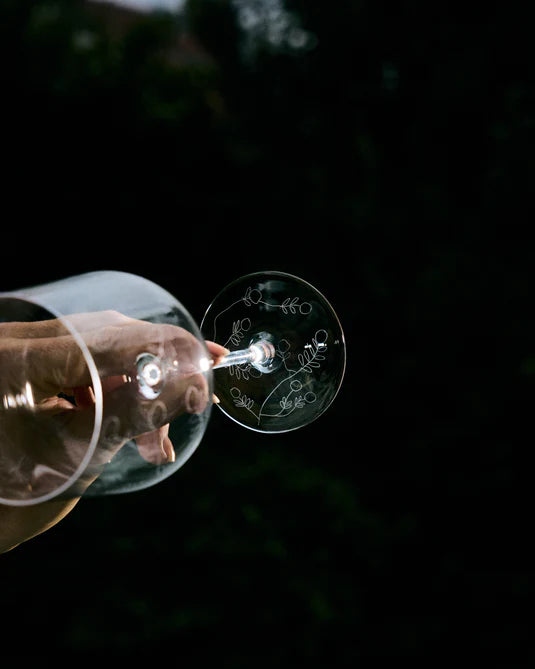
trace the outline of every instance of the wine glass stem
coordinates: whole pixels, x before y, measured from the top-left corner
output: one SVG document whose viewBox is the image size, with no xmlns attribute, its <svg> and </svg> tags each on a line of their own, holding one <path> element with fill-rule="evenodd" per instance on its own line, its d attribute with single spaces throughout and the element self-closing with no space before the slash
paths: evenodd
<svg viewBox="0 0 535 669">
<path fill-rule="evenodd" d="M 266 334 L 266 338 L 259 338 L 247 348 L 231 352 L 212 368 L 217 369 L 236 365 L 249 363 L 257 369 L 263 372 L 271 371 L 272 364 L 276 354 L 275 347 L 268 339 L 271 336 Z"/>
<path fill-rule="evenodd" d="M 245 363 L 250 363 L 254 361 L 256 355 L 254 351 L 253 352 L 250 347 L 248 348 L 235 351 L 231 352 L 221 360 L 218 364 L 213 367 L 213 369 L 218 369 L 228 367 Z"/>
</svg>

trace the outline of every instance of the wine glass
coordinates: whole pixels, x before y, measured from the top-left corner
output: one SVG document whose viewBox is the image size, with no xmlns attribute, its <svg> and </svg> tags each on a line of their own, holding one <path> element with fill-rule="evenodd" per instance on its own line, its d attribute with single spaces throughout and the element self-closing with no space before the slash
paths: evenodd
<svg viewBox="0 0 535 669">
<path fill-rule="evenodd" d="M 345 368 L 345 345 L 342 329 L 333 309 L 317 289 L 298 277 L 280 272 L 259 272 L 242 277 L 225 287 L 208 307 L 200 327 L 177 299 L 155 283 L 134 274 L 106 271 L 89 273 L 47 284 L 0 295 L 0 364 L 4 372 L 0 381 L 0 503 L 22 507 L 61 497 L 92 496 L 130 492 L 152 486 L 171 475 L 188 460 L 200 443 L 208 424 L 214 392 L 224 413 L 239 424 L 254 431 L 270 433 L 290 431 L 312 422 L 330 406 L 341 385 Z"/>
</svg>

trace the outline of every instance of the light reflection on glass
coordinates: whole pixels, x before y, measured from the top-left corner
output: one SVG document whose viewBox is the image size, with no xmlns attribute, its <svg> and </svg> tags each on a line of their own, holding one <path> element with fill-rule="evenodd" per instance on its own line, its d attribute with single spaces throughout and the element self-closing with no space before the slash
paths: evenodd
<svg viewBox="0 0 535 669">
<path fill-rule="evenodd" d="M 35 408 L 35 403 L 31 383 L 27 382 L 22 392 L 14 394 L 10 393 L 6 393 L 3 397 L 3 405 L 5 409 L 22 408 Z"/>
</svg>

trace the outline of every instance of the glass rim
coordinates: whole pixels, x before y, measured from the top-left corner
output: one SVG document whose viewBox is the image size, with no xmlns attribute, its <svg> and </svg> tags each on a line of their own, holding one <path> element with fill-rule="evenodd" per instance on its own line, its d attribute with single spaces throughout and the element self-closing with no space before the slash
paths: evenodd
<svg viewBox="0 0 535 669">
<path fill-rule="evenodd" d="M 44 301 L 34 298 L 30 298 L 22 291 L 13 291 L 15 292 L 0 293 L 0 298 L 8 298 L 17 299 L 42 308 L 60 321 L 73 337 L 80 349 L 89 370 L 95 399 L 95 414 L 92 434 L 85 454 L 75 471 L 66 481 L 51 491 L 42 495 L 25 499 L 11 499 L 0 496 L 0 503 L 10 506 L 31 506 L 57 498 L 77 481 L 86 469 L 96 449 L 101 432 L 103 415 L 103 395 L 101 381 L 96 364 L 83 338 L 71 322 L 68 317 Z"/>
<path fill-rule="evenodd" d="M 261 434 L 280 434 L 293 431 L 314 423 L 333 403 L 341 388 L 345 374 L 347 362 L 347 350 L 344 332 L 337 314 L 332 305 L 322 292 L 309 282 L 299 276 L 280 270 L 265 270 L 263 271 L 256 271 L 241 275 L 224 286 L 211 301 L 206 309 L 200 324 L 201 331 L 209 311 L 222 294 L 235 285 L 247 279 L 253 279 L 261 277 L 268 277 L 278 276 L 285 279 L 289 279 L 305 285 L 309 289 L 316 293 L 323 300 L 330 311 L 340 331 L 343 355 L 343 363 L 339 381 L 330 401 L 319 414 L 315 416 L 306 424 L 283 429 L 271 430 L 262 430 L 250 425 L 245 425 L 229 413 L 219 403 L 217 406 L 227 417 L 242 427 Z"/>
</svg>

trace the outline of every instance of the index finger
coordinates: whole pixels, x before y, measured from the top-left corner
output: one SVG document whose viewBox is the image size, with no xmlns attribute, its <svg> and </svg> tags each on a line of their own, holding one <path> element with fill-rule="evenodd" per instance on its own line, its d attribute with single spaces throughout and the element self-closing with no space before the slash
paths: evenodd
<svg viewBox="0 0 535 669">
<path fill-rule="evenodd" d="M 229 349 L 228 349 L 221 345 L 211 341 L 205 340 L 206 346 L 209 352 L 212 357 L 214 367 L 221 361 L 221 359 L 230 353 Z"/>
</svg>

